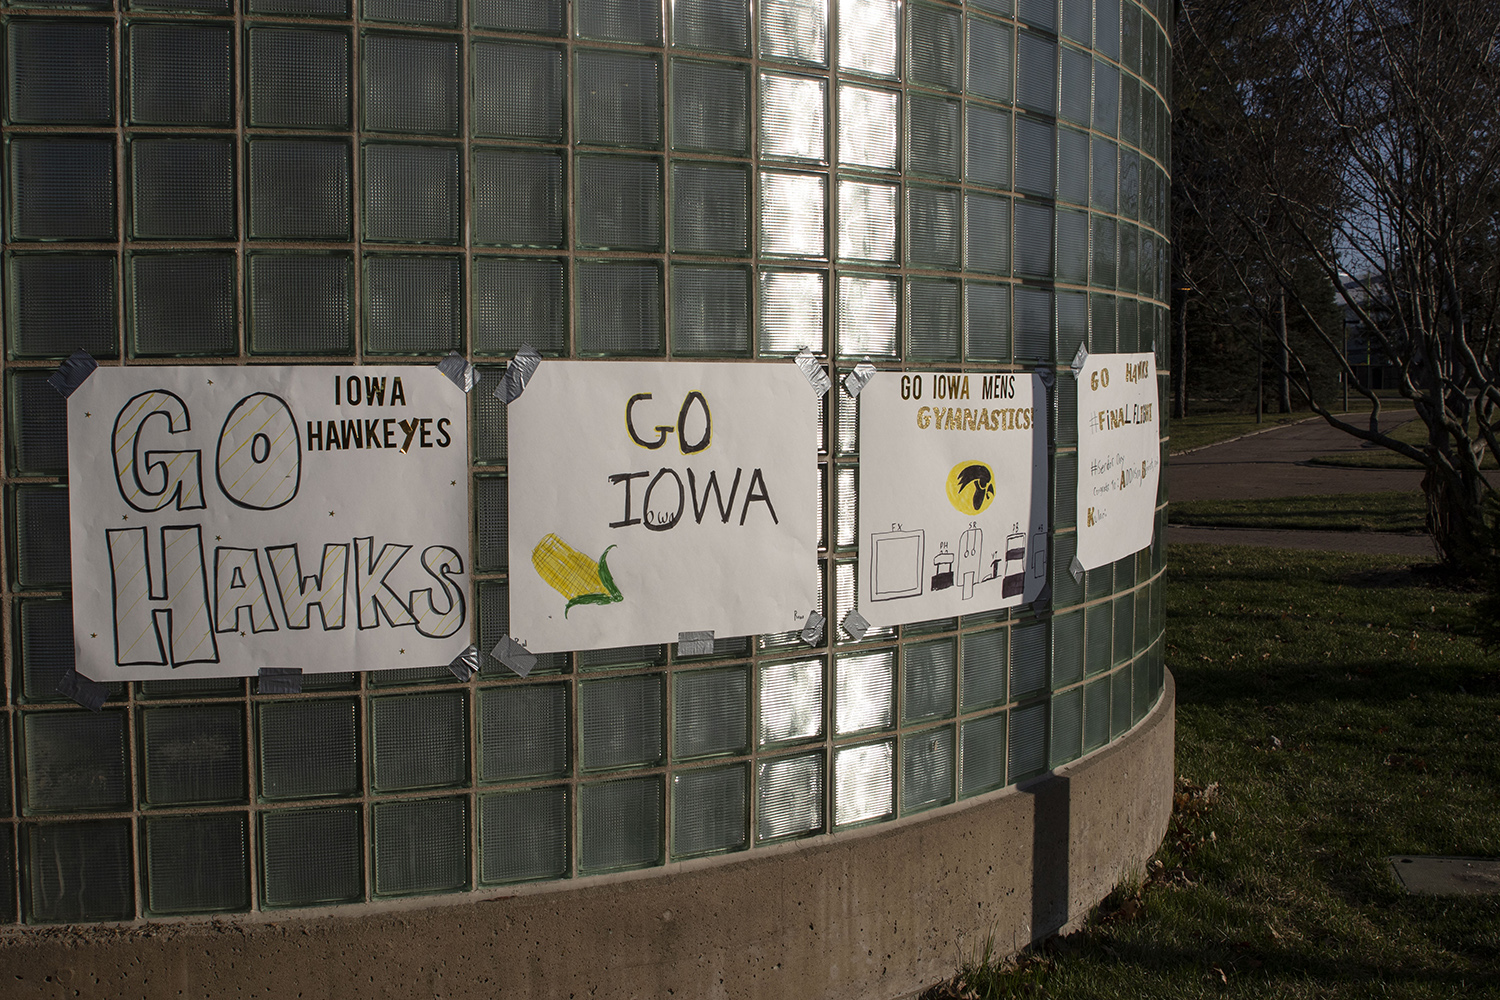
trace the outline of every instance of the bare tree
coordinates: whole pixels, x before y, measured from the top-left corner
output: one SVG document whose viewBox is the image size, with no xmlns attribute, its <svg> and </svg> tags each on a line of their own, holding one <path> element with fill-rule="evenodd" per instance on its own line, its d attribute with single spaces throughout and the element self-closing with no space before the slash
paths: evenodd
<svg viewBox="0 0 1500 1000">
<path fill-rule="evenodd" d="M 1228 263 L 1249 300 L 1267 279 L 1279 290 L 1268 326 L 1295 314 L 1312 334 L 1312 344 L 1277 337 L 1278 370 L 1312 410 L 1337 428 L 1406 456 L 1423 465 L 1429 528 L 1446 564 L 1473 573 L 1488 549 L 1483 502 L 1494 491 L 1480 471 L 1484 455 L 1500 451 L 1500 3 L 1475 0 L 1181 0 L 1177 39 L 1180 102 L 1186 85 L 1210 126 L 1197 142 L 1221 165 L 1219 183 L 1184 190 L 1182 204 Z M 1410 445 L 1379 430 L 1380 398 L 1358 382 L 1346 350 L 1342 317 L 1318 307 L 1320 294 L 1338 293 L 1369 339 L 1394 365 L 1398 389 L 1426 426 L 1425 442 Z M 1336 413 L 1333 400 L 1310 375 L 1315 353 L 1331 360 L 1371 403 L 1370 421 L 1363 427 Z"/>
</svg>

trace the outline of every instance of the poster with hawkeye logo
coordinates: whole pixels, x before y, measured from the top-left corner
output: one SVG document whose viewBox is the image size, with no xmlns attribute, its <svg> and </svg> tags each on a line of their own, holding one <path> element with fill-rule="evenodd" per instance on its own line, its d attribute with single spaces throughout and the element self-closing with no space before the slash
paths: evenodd
<svg viewBox="0 0 1500 1000">
<path fill-rule="evenodd" d="M 988 611 L 1035 600 L 1048 579 L 1047 448 L 1047 393 L 1040 376 L 1027 373 L 882 372 L 878 372 L 859 395 L 858 611 L 871 625 L 886 626 Z"/>
</svg>

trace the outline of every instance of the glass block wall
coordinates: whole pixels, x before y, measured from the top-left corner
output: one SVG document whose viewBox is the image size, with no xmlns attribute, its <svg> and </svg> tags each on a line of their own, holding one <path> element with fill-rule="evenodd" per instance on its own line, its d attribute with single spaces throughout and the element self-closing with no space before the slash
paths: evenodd
<svg viewBox="0 0 1500 1000">
<path fill-rule="evenodd" d="M 4 704 L 0 716 L 0 922 L 85 922 L 303 907 L 584 876 L 742 850 L 921 812 L 1037 776 L 1119 738 L 1147 713 L 1162 691 L 1162 506 L 1154 548 L 1073 579 L 1076 398 L 1067 365 L 1082 342 L 1095 352 L 1154 350 L 1165 369 L 1169 43 L 1164 0 L 690 0 L 112 0 L 10 0 L 4 9 Z M 547 357 L 786 359 L 805 345 L 840 368 L 1054 369 L 1050 598 L 1013 612 L 872 631 L 857 643 L 837 627 L 815 648 L 788 634 L 717 639 L 712 656 L 685 659 L 668 645 L 550 655 L 523 681 L 492 660 L 467 684 L 441 668 L 307 676 L 301 695 L 262 694 L 254 679 L 117 684 L 97 715 L 54 693 L 71 660 L 64 400 L 44 382 L 62 358 L 83 347 L 103 363 L 432 361 L 457 349 L 491 375 L 472 396 L 473 565 L 482 649 L 507 631 L 505 411 L 488 393 L 507 357 L 527 341 Z M 857 402 L 836 391 L 821 412 L 823 609 L 836 625 L 855 603 Z"/>
</svg>

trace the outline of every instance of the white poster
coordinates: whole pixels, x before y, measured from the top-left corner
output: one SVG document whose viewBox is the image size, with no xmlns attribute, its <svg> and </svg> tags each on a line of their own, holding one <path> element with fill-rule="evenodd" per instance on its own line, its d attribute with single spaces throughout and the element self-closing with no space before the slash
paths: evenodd
<svg viewBox="0 0 1500 1000">
<path fill-rule="evenodd" d="M 677 641 L 681 632 L 710 631 L 721 637 L 800 630 L 818 599 L 817 530 L 817 396 L 794 364 L 548 361 L 542 362 L 508 410 L 510 632 L 533 653 Z"/>
<path fill-rule="evenodd" d="M 1160 439 L 1157 409 L 1157 381 L 1153 353 L 1088 355 L 1077 375 L 1078 425 L 1077 562 L 1086 570 L 1111 563 L 1152 544 L 1160 468 Z"/>
<path fill-rule="evenodd" d="M 983 612 L 1033 601 L 1047 582 L 1047 395 L 1040 375 L 880 371 L 859 394 L 859 612 L 871 625 L 882 626 Z"/>
<path fill-rule="evenodd" d="M 469 508 L 466 395 L 433 366 L 99 367 L 68 399 L 70 525 L 76 670 L 95 681 L 255 675 L 261 667 L 298 668 L 306 672 L 368 670 L 447 664 L 471 642 L 468 597 Z"/>
</svg>

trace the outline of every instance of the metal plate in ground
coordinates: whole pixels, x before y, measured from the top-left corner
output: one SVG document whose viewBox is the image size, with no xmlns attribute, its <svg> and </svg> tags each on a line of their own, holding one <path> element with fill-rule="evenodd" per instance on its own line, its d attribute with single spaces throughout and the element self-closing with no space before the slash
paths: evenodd
<svg viewBox="0 0 1500 1000">
<path fill-rule="evenodd" d="M 1500 894 L 1500 859 L 1463 857 L 1423 856 L 1393 856 L 1389 859 L 1398 882 L 1412 895 L 1473 895 Z"/>
</svg>

